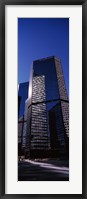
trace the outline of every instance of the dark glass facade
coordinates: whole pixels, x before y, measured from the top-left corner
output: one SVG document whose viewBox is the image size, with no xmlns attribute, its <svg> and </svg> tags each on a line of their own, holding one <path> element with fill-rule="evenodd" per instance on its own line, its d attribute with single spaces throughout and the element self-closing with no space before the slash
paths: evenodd
<svg viewBox="0 0 87 199">
<path fill-rule="evenodd" d="M 69 123 L 68 119 L 69 119 L 68 111 L 69 107 L 68 108 L 69 104 L 70 103 L 66 102 L 60 100 L 51 110 L 50 108 L 49 115 L 50 137 L 51 138 L 50 141 L 52 149 L 61 149 L 66 150 L 68 146 L 69 129 Z"/>
<path fill-rule="evenodd" d="M 59 92 L 57 80 L 56 68 L 55 67 L 55 62 L 54 58 L 47 58 L 49 59 L 45 59 L 34 61 L 33 64 L 33 76 L 39 75 L 43 75 L 45 76 L 45 80 L 46 94 L 46 100 L 51 100 L 60 98 L 59 97 Z"/>
<path fill-rule="evenodd" d="M 20 102 L 19 115 L 19 119 L 22 115 L 23 116 L 25 108 L 25 102 L 28 97 L 28 96 L 29 82 L 24 82 L 26 83 L 20 83 L 19 85 L 18 96 L 20 96 Z"/>
<path fill-rule="evenodd" d="M 28 119 L 26 131 L 26 151 L 29 151 L 33 149 L 45 150 L 62 149 L 66 150 L 65 149 L 68 142 L 69 136 L 69 103 L 65 84 L 64 79 L 61 62 L 60 59 L 57 58 L 53 56 L 51 57 L 50 57 L 39 60 L 34 61 L 32 67 L 30 85 L 29 91 L 30 97 L 28 100 L 28 112 L 27 119 Z"/>
</svg>

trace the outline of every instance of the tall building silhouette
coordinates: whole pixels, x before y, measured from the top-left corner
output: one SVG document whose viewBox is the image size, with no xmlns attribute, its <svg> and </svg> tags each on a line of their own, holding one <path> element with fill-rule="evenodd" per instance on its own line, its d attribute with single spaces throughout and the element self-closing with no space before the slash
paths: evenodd
<svg viewBox="0 0 87 199">
<path fill-rule="evenodd" d="M 25 120 L 25 107 L 26 103 L 25 105 L 26 100 L 28 97 L 29 83 L 30 82 L 23 82 L 25 83 L 20 83 L 18 86 L 18 145 L 20 149 L 19 151 L 21 151 L 24 146 L 25 148 L 26 142 L 26 136 L 25 129 L 26 123 L 24 122 Z M 20 143 L 19 141 L 20 139 Z"/>
<path fill-rule="evenodd" d="M 29 87 L 29 95 L 27 103 L 28 103 L 27 119 L 26 138 L 26 151 L 30 153 L 34 150 L 40 150 L 38 151 L 45 150 L 53 150 L 60 149 L 66 151 L 65 149 L 67 149 L 69 141 L 69 102 L 66 89 L 63 73 L 62 69 L 61 60 L 57 58 L 54 56 L 50 57 L 49 57 L 34 61 L 33 62 L 31 72 Z"/>
</svg>

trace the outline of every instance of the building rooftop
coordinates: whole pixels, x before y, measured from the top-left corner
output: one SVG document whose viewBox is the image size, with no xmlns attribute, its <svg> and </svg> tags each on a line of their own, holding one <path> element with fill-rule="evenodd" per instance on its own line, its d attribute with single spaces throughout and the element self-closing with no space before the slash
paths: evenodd
<svg viewBox="0 0 87 199">
<path fill-rule="evenodd" d="M 25 86 L 29 84 L 29 80 L 28 82 L 24 82 L 17 84 L 20 86 Z"/>
<path fill-rule="evenodd" d="M 59 61 L 61 61 L 60 58 L 55 57 L 57 56 L 49 56 L 49 57 L 38 59 L 33 61 L 33 62 L 37 62 L 44 61 L 51 59 L 55 59 Z"/>
</svg>

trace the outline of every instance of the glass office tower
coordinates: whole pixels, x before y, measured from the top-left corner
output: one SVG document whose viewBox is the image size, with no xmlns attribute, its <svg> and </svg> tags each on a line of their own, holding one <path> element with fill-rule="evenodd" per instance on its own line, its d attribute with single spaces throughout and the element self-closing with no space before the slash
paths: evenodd
<svg viewBox="0 0 87 199">
<path fill-rule="evenodd" d="M 26 147 L 27 151 L 39 149 L 37 150 L 56 150 L 56 149 L 60 150 L 60 149 L 65 151 L 68 145 L 69 133 L 69 103 L 66 88 L 63 74 L 62 67 L 60 59 L 57 58 L 53 56 L 51 57 L 45 58 L 38 60 L 34 61 L 32 66 L 30 83 L 29 86 L 29 93 L 28 106 L 28 110 L 27 137 L 27 142 Z"/>
</svg>

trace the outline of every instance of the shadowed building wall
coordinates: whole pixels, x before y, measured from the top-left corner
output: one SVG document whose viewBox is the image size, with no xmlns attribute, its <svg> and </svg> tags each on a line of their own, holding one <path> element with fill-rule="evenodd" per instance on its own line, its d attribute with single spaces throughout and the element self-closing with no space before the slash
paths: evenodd
<svg viewBox="0 0 87 199">
<path fill-rule="evenodd" d="M 25 108 L 25 102 L 28 97 L 28 96 L 29 82 L 23 82 L 25 83 L 21 83 L 19 84 L 18 95 L 19 96 L 21 97 L 20 105 L 19 114 L 19 119 L 22 115 L 23 116 Z"/>
</svg>

